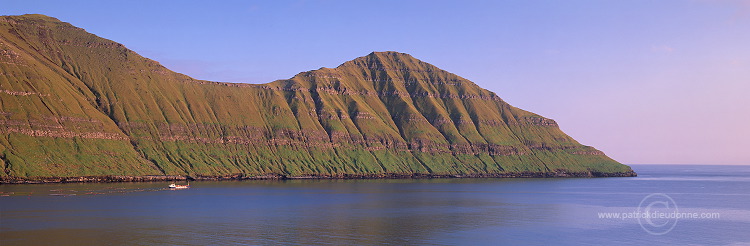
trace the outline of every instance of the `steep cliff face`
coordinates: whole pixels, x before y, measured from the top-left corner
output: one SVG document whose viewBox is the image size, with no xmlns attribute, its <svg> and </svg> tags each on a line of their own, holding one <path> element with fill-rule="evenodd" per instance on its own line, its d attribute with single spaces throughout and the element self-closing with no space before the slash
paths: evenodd
<svg viewBox="0 0 750 246">
<path fill-rule="evenodd" d="M 568 172 L 619 175 L 631 172 L 629 167 L 618 163 L 592 147 L 582 145 L 562 132 L 555 121 L 511 106 L 496 95 L 463 78 L 402 53 L 392 52 L 375 52 L 338 66 L 300 73 L 292 78 L 259 85 L 224 83 L 196 80 L 168 69 L 127 49 L 123 45 L 98 37 L 54 18 L 38 15 L 0 16 L 0 163 L 3 177 L 57 177 L 95 175 L 262 175 L 267 174 L 298 175 L 381 175 L 385 174 L 476 175 L 533 172 L 541 173 Z"/>
</svg>

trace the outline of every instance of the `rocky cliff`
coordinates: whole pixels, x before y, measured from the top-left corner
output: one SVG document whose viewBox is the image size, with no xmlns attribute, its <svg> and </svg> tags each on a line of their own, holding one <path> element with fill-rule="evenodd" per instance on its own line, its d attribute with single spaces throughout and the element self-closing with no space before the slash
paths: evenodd
<svg viewBox="0 0 750 246">
<path fill-rule="evenodd" d="M 198 80 L 173 72 L 117 43 L 96 36 L 67 23 L 43 15 L 0 16 L 0 162 L 2 179 L 118 175 L 261 176 L 265 175 L 359 177 L 431 175 L 440 176 L 506 176 L 542 174 L 556 176 L 628 176 L 634 174 L 628 166 L 618 163 L 592 147 L 582 145 L 562 132 L 555 121 L 511 106 L 494 93 L 481 88 L 472 82 L 403 53 L 377 51 L 335 67 L 303 72 L 290 79 L 263 84 L 222 83 Z"/>
</svg>

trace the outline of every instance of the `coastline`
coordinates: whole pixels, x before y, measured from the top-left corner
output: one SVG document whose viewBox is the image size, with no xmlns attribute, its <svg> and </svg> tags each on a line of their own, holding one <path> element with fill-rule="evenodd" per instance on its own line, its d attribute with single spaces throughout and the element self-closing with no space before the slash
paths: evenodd
<svg viewBox="0 0 750 246">
<path fill-rule="evenodd" d="M 241 174 L 216 176 L 163 175 L 130 176 L 118 175 L 94 176 L 58 177 L 34 177 L 30 178 L 8 177 L 4 177 L 0 178 L 0 184 L 38 184 L 61 183 L 106 183 L 129 182 L 150 182 L 173 181 L 188 181 L 259 180 L 289 180 L 312 179 L 423 179 L 446 178 L 587 178 L 610 177 L 635 177 L 638 175 L 634 171 L 606 173 L 598 172 L 522 172 L 500 173 L 472 174 L 425 174 L 421 173 L 407 174 L 388 173 L 380 174 L 353 174 L 331 175 L 311 175 L 293 176 L 278 174 L 271 174 L 252 176 L 248 176 Z"/>
</svg>

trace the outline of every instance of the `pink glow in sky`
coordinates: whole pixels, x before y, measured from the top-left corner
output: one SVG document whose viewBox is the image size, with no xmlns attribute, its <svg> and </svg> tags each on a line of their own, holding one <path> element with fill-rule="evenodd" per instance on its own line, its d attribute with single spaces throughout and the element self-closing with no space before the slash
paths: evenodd
<svg viewBox="0 0 750 246">
<path fill-rule="evenodd" d="M 235 82 L 262 83 L 291 77 L 299 72 L 336 65 L 374 51 L 398 50 L 469 79 L 499 95 L 512 105 L 555 119 L 564 131 L 584 144 L 597 147 L 618 161 L 629 164 L 750 164 L 750 0 L 578 1 L 302 1 L 57 1 L 3 0 L 0 15 L 35 13 L 50 15 L 117 42 L 176 71 L 201 79 Z"/>
</svg>

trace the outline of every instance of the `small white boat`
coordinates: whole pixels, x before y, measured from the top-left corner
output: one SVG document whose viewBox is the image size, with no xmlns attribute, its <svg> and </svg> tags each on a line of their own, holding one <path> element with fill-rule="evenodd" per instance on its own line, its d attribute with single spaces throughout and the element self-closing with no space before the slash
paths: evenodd
<svg viewBox="0 0 750 246">
<path fill-rule="evenodd" d="M 187 185 L 178 185 L 174 183 L 173 183 L 168 186 L 171 189 L 183 189 L 190 188 L 189 182 Z"/>
</svg>

